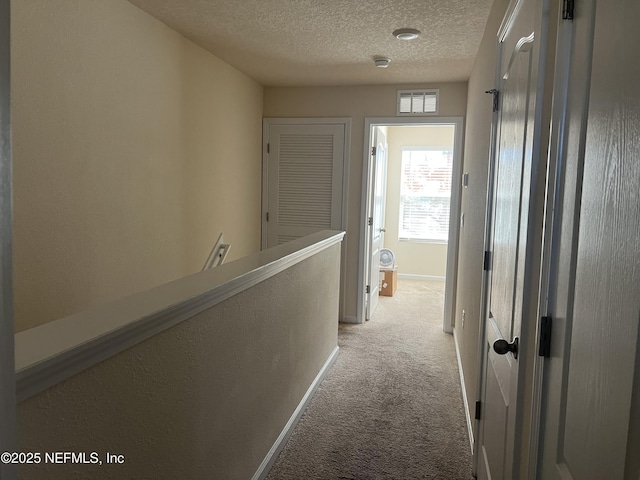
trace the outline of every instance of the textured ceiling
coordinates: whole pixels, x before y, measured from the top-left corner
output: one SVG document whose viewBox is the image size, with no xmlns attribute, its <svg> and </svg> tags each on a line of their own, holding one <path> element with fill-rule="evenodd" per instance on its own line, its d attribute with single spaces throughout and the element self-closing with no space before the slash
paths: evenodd
<svg viewBox="0 0 640 480">
<path fill-rule="evenodd" d="M 128 0 L 215 55 L 266 86 L 313 86 L 443 82 L 468 79 L 493 0 L 201 0 Z M 423 32 L 420 38 L 411 42 L 397 40 L 390 33 L 397 28 L 415 28 Z M 392 58 L 388 69 L 374 68 L 373 57 L 377 55 Z"/>
</svg>

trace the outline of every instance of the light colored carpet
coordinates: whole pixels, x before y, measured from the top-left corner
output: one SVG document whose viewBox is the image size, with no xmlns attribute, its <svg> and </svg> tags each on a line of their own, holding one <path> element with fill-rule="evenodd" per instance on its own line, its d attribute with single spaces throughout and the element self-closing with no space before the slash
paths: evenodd
<svg viewBox="0 0 640 480">
<path fill-rule="evenodd" d="M 380 303 L 373 319 L 364 325 L 340 325 L 339 335 L 340 355 L 318 390 L 268 476 L 268 480 L 344 479 L 355 480 L 411 480 L 415 479 L 472 480 L 471 456 L 463 407 L 453 337 L 442 332 L 442 316 L 444 296 L 444 283 L 401 279 L 395 297 L 380 297 Z"/>
</svg>

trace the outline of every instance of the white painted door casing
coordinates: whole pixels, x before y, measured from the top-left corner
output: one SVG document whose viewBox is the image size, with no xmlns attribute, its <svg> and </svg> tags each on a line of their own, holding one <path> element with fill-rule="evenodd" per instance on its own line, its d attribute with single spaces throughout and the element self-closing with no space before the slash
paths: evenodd
<svg viewBox="0 0 640 480">
<path fill-rule="evenodd" d="M 523 382 L 527 359 L 531 308 L 537 304 L 539 235 L 542 227 L 540 211 L 539 179 L 544 173 L 542 153 L 543 123 L 544 79 L 547 45 L 548 4 L 546 0 L 519 0 L 510 4 L 498 36 L 499 112 L 496 133 L 493 190 L 490 238 L 490 270 L 488 278 L 482 354 L 483 370 L 481 386 L 482 415 L 479 423 L 476 453 L 478 479 L 517 479 L 520 470 L 524 393 L 525 387 Z M 513 342 L 518 341 L 518 354 L 498 355 L 492 347 L 497 338 Z"/>
<path fill-rule="evenodd" d="M 370 150 L 373 145 L 373 133 L 377 126 L 455 125 L 453 178 L 450 211 L 449 236 L 447 254 L 447 266 L 444 309 L 443 330 L 448 333 L 453 333 L 454 300 L 456 283 L 457 253 L 460 231 L 461 190 L 463 117 L 424 117 L 409 118 L 387 117 L 372 118 L 366 117 L 365 122 L 365 130 L 363 152 L 362 188 L 360 222 L 360 237 L 358 269 L 358 281 L 357 306 L 355 323 L 363 323 L 366 317 L 367 309 L 367 296 L 365 292 L 366 283 L 368 279 L 369 251 L 368 217 L 371 208 L 372 166 Z"/>
<path fill-rule="evenodd" d="M 550 359 L 546 360 L 543 371 L 542 426 L 537 478 L 548 480 L 597 480 L 637 480 L 640 476 L 640 297 L 640 212 L 638 196 L 640 181 L 640 64 L 637 60 L 636 31 L 640 16 L 640 6 L 637 2 L 585 0 L 577 3 L 573 23 L 564 26 L 558 49 L 567 67 L 564 90 L 558 92 L 558 102 L 562 102 L 553 133 L 559 145 L 554 161 L 559 185 L 555 197 L 556 227 L 551 236 L 554 246 L 549 253 L 553 258 L 548 293 L 548 312 L 554 318 Z"/>
<path fill-rule="evenodd" d="M 265 214 L 263 218 L 263 228 L 265 232 L 266 247 L 271 247 L 325 229 L 341 230 L 343 223 L 343 189 L 346 133 L 344 124 L 269 124 L 268 129 L 266 173 L 267 177 Z"/>
<path fill-rule="evenodd" d="M 368 232 L 369 254 L 368 277 L 367 284 L 369 288 L 367 299 L 366 320 L 370 320 L 377 306 L 380 287 L 380 251 L 384 245 L 384 234 L 386 195 L 388 148 L 386 138 L 386 127 L 377 126 L 374 130 L 374 140 L 375 154 L 372 154 L 372 172 L 371 205 L 369 217 L 371 219 Z"/>
</svg>

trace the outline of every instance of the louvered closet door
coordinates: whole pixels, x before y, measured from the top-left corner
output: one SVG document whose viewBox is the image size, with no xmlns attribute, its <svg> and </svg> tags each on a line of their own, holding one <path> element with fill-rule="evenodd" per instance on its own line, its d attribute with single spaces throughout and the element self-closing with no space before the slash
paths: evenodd
<svg viewBox="0 0 640 480">
<path fill-rule="evenodd" d="M 345 125 L 271 125 L 269 129 L 268 184 L 268 198 L 267 247 L 272 247 L 321 230 L 342 228 L 342 206 Z"/>
</svg>

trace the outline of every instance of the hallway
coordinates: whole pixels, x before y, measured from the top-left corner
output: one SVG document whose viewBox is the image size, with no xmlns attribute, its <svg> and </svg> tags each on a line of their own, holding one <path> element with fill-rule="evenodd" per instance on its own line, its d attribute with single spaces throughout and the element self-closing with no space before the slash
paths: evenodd
<svg viewBox="0 0 640 480">
<path fill-rule="evenodd" d="M 339 335 L 340 355 L 315 395 L 269 475 L 267 480 L 330 479 L 368 480 L 373 479 L 417 479 L 472 480 L 471 455 L 462 401 L 453 337 L 442 332 L 442 313 L 444 297 L 444 283 L 402 279 L 394 297 L 382 297 L 372 320 L 364 325 L 340 324 Z"/>
</svg>

